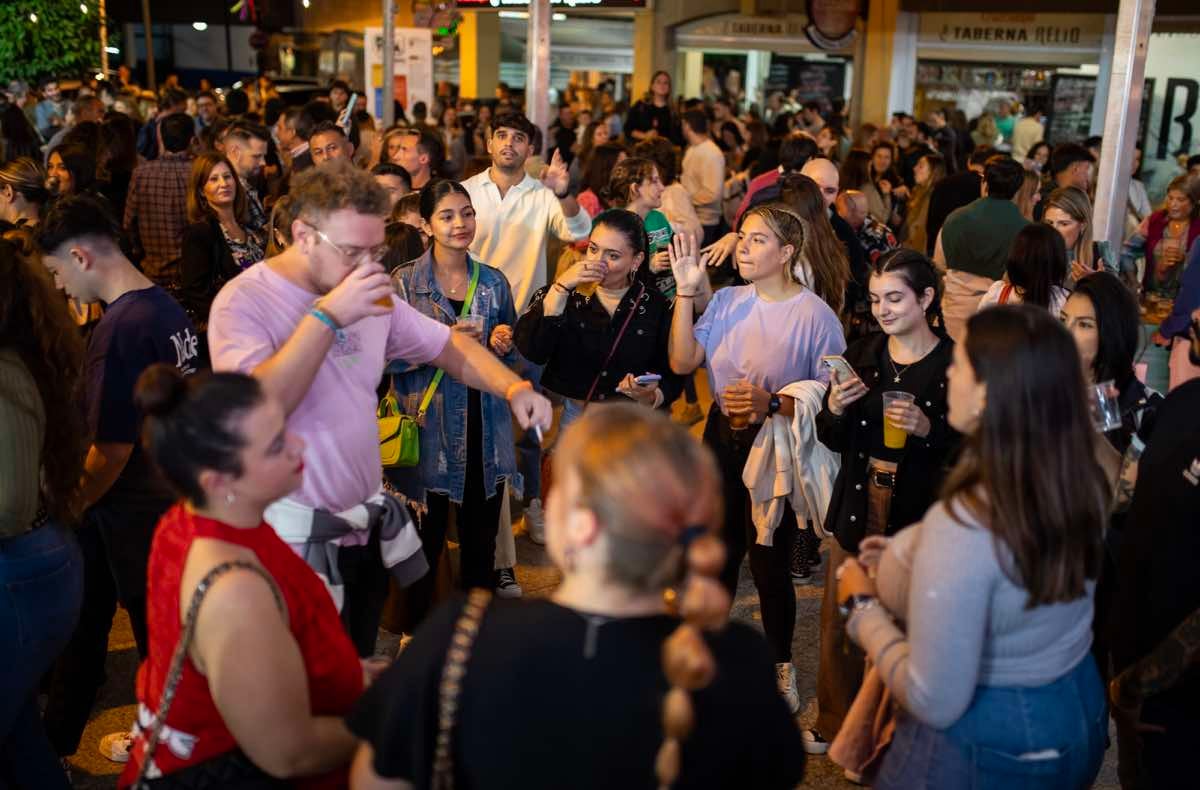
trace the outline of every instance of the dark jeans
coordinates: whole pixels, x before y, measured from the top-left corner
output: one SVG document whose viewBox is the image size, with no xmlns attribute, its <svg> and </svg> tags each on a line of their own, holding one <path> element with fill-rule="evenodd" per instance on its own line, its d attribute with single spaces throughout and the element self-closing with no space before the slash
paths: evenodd
<svg viewBox="0 0 1200 790">
<path fill-rule="evenodd" d="M 1107 736 L 1107 714 L 1104 691 L 1093 659 L 1089 653 L 1071 671 L 1054 682 L 1038 687 L 977 687 L 971 705 L 958 721 L 945 730 L 933 729 L 901 710 L 895 734 L 874 786 L 879 790 L 910 790 L 952 788 L 972 788 L 976 790 L 1071 790 L 1091 787 L 1103 760 Z"/>
<path fill-rule="evenodd" d="M 454 509 L 460 548 L 460 566 L 459 585 L 461 589 L 492 588 L 496 538 L 504 491 L 503 486 L 489 497 L 485 495 L 481 466 L 469 464 L 462 504 L 454 504 L 446 495 L 427 493 L 427 512 L 419 520 L 423 548 L 431 571 L 407 589 L 411 623 L 414 628 L 422 622 L 431 609 L 441 555 L 444 549 L 451 510 Z"/>
<path fill-rule="evenodd" d="M 52 522 L 26 534 L 0 540 L 0 663 L 0 787 L 58 790 L 70 787 L 41 720 L 36 697 L 39 680 L 67 643 L 78 620 L 83 595 L 84 575 L 83 560 L 74 538 L 63 528 Z"/>
<path fill-rule="evenodd" d="M 389 589 L 389 573 L 383 563 L 380 547 L 378 526 L 372 528 L 366 546 L 342 546 L 338 551 L 338 568 L 343 578 L 344 596 L 341 619 L 360 657 L 369 657 L 374 655 L 381 620 Z"/>
<path fill-rule="evenodd" d="M 512 422 L 515 444 L 517 469 L 523 479 L 523 499 L 527 502 L 534 498 L 540 498 L 542 451 L 536 432 L 523 430 L 514 418 Z M 532 382 L 536 390 L 545 394 L 540 385 L 540 381 L 544 367 L 531 362 L 518 354 L 517 363 L 514 369 L 517 375 Z"/>
<path fill-rule="evenodd" d="M 748 551 L 751 571 L 759 596 L 763 627 L 776 664 L 790 662 L 796 614 L 796 597 L 790 573 L 791 548 L 797 537 L 796 517 L 790 506 L 786 504 L 780 526 L 774 531 L 772 547 L 756 543 L 757 534 L 751 517 L 749 492 L 742 480 L 742 473 L 759 426 L 753 426 L 741 431 L 731 430 L 727 419 L 714 403 L 709 413 L 703 440 L 715 452 L 723 479 L 724 511 L 723 539 L 726 547 L 726 563 L 721 575 L 721 581 L 732 596 L 736 591 L 741 564 Z"/>
<path fill-rule="evenodd" d="M 83 559 L 83 603 L 76 629 L 52 670 L 45 719 L 47 733 L 58 754 L 63 757 L 75 754 L 98 692 L 104 684 L 109 635 L 118 602 L 127 610 L 140 659 L 147 655 L 146 614 L 147 565 L 154 531 L 169 502 L 148 500 L 139 502 L 101 503 L 89 509 L 77 536 Z"/>
</svg>

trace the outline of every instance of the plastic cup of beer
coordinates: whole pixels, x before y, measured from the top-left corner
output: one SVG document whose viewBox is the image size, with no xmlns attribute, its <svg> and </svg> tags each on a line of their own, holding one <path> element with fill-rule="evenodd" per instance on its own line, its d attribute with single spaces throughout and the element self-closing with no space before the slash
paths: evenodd
<svg viewBox="0 0 1200 790">
<path fill-rule="evenodd" d="M 728 415 L 728 419 L 729 425 L 732 430 L 739 431 L 744 430 L 749 427 L 750 421 L 750 414 L 745 413 L 733 414 Z"/>
<path fill-rule="evenodd" d="M 884 446 L 891 449 L 901 449 L 906 445 L 907 431 L 893 424 L 887 416 L 887 411 L 892 404 L 900 402 L 911 403 L 915 402 L 915 395 L 902 391 L 885 391 L 882 395 L 883 409 L 884 413 L 883 432 Z"/>
<path fill-rule="evenodd" d="M 393 304 L 391 296 L 386 296 L 380 298 L 375 301 L 375 304 L 381 307 L 391 308 Z"/>
<path fill-rule="evenodd" d="M 458 324 L 469 330 L 481 339 L 485 323 L 485 318 L 483 315 L 469 314 L 468 315 L 459 317 L 456 322 Z"/>
</svg>

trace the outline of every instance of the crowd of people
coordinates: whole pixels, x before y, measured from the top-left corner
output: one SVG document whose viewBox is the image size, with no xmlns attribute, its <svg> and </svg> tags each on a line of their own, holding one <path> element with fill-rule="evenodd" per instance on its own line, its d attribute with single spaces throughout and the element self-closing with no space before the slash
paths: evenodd
<svg viewBox="0 0 1200 790">
<path fill-rule="evenodd" d="M 1097 140 L 1044 142 L 1040 112 L 967 120 L 951 108 L 851 128 L 843 103 L 793 105 L 777 94 L 762 109 L 677 96 L 665 71 L 626 113 L 605 90 L 571 97 L 545 130 L 532 125 L 507 87 L 492 101 L 443 98 L 380 130 L 341 80 L 306 104 L 287 107 L 266 76 L 238 90 L 187 92 L 172 79 L 148 103 L 126 70 L 65 100 L 54 78 L 0 95 L 0 493 L 0 618 L 8 650 L 0 706 L 0 787 L 63 789 L 101 686 L 122 681 L 138 698 L 131 729 L 103 737 L 100 752 L 125 766 L 120 787 L 797 787 L 808 755 L 828 753 L 850 781 L 882 788 L 1089 787 L 1099 772 L 1113 718 L 1123 790 L 1180 787 L 1200 732 L 1200 586 L 1194 573 L 1200 493 L 1200 168 L 1173 179 L 1158 210 L 1135 180 L 1125 230 L 1115 244 L 1095 237 L 1092 212 Z M 797 586 L 822 578 L 815 725 L 803 729 L 796 665 Z M 562 580 L 548 598 L 521 601 L 514 534 L 544 546 Z M 128 612 L 141 664 L 136 678 L 105 678 L 107 639 L 118 604 Z M 1171 353 L 1167 394 L 1145 384 L 1144 324 Z M 758 595 L 761 629 L 727 621 L 744 563 Z M 376 656 L 380 628 L 403 636 L 396 655 Z"/>
</svg>

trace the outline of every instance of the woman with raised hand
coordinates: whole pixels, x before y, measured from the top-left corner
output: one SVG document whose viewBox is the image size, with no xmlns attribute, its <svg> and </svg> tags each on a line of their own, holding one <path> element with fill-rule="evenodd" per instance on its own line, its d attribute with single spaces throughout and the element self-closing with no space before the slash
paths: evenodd
<svg viewBox="0 0 1200 790">
<path fill-rule="evenodd" d="M 530 306 L 517 322 L 514 341 L 524 358 L 544 367 L 541 385 L 564 397 L 563 426 L 578 418 L 588 405 L 624 396 L 650 408 L 666 408 L 680 392 L 681 382 L 672 372 L 668 352 L 672 310 L 670 302 L 641 270 L 646 265 L 648 244 L 641 218 L 625 209 L 610 209 L 595 217 L 585 257 L 533 295 Z"/>
<path fill-rule="evenodd" d="M 469 387 L 427 365 L 409 369 L 401 361 L 390 366 L 392 388 L 404 413 L 417 416 L 432 389 L 420 434 L 421 445 L 418 466 L 386 469 L 389 480 L 420 513 L 422 544 L 430 569 L 438 567 L 452 513 L 459 532 L 461 588 L 492 587 L 496 536 L 505 485 L 517 476 L 510 411 L 505 400 Z M 472 258 L 468 252 L 476 230 L 475 210 L 466 189 L 453 180 L 437 179 L 426 185 L 420 192 L 420 211 L 424 231 L 433 241 L 423 255 L 392 272 L 398 294 L 418 311 L 474 338 L 504 360 L 514 361 L 513 332 L 516 316 L 508 281 L 500 271 Z M 430 612 L 437 575 L 431 571 L 407 589 L 408 611 L 413 623 L 418 623 Z"/>
<path fill-rule="evenodd" d="M 206 780 L 227 787 L 274 786 L 273 779 L 313 788 L 342 787 L 355 741 L 341 719 L 361 693 L 370 665 L 361 664 L 324 583 L 263 519 L 265 507 L 297 488 L 303 473 L 304 442 L 286 429 L 284 410 L 251 376 L 234 373 L 199 374 L 185 379 L 174 367 L 158 364 L 147 369 L 139 379 L 134 399 L 146 417 L 143 440 L 147 453 L 182 499 L 163 516 L 156 530 L 148 568 L 148 655 L 137 675 L 138 712 L 130 758 L 118 786 L 129 787 L 140 778 L 154 777 L 153 787 L 176 788 L 203 786 Z"/>
<path fill-rule="evenodd" d="M 613 788 L 793 788 L 802 780 L 804 756 L 794 721 L 773 691 L 770 662 L 760 637 L 746 625 L 725 624 L 730 600 L 715 578 L 723 562 L 716 532 L 721 513 L 717 467 L 709 451 L 666 417 L 627 403 L 591 409 L 564 432 L 553 456 L 555 482 L 546 505 L 547 554 L 564 578 L 550 598 L 490 602 L 485 592 L 449 601 L 433 613 L 405 651 L 369 690 L 347 722 L 362 740 L 350 783 L 357 790 L 444 787 L 448 777 L 461 787 L 598 790 Z M 666 604 L 665 589 L 673 587 L 678 616 Z"/>
<path fill-rule="evenodd" d="M 750 284 L 725 288 L 712 295 L 693 239 L 680 233 L 672 242 L 671 259 L 678 290 L 670 338 L 670 364 L 675 373 L 688 376 L 705 363 L 714 400 L 703 438 L 716 454 L 722 472 L 725 509 L 723 536 L 729 553 L 721 578 L 731 595 L 735 592 L 742 559 L 749 553 L 751 570 L 760 598 L 763 623 L 776 667 L 778 688 L 794 713 L 800 707 L 792 656 L 796 604 L 790 569 L 792 545 L 797 538 L 796 517 L 787 503 L 779 527 L 760 535 L 751 519 L 749 492 L 741 477 L 760 425 L 771 415 L 794 416 L 795 402 L 779 391 L 793 382 L 816 380 L 827 384 L 830 372 L 819 363 L 822 355 L 841 354 L 846 348 L 838 315 L 816 294 L 800 282 L 796 270 L 806 243 L 804 221 L 781 204 L 767 204 L 750 210 L 742 221 L 735 258 L 739 274 Z"/>
<path fill-rule="evenodd" d="M 1102 535 L 1109 507 L 1109 485 L 1093 454 L 1099 438 L 1082 403 L 1085 381 L 1074 342 L 1048 311 L 1028 306 L 1001 306 L 971 316 L 947 374 L 948 422 L 965 437 L 961 457 L 944 485 L 940 499 L 917 524 L 890 538 L 868 538 L 839 571 L 838 595 L 851 639 L 863 648 L 901 709 L 893 740 L 872 786 L 885 790 L 920 787 L 1091 787 L 1106 749 L 1107 719 L 1103 687 L 1091 654 L 1093 594 L 1103 555 Z"/>
</svg>

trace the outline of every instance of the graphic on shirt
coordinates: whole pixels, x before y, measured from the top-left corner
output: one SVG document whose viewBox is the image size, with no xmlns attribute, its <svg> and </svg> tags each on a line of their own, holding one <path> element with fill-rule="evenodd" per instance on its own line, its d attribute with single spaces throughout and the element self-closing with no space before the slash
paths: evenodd
<svg viewBox="0 0 1200 790">
<path fill-rule="evenodd" d="M 332 356 L 337 357 L 353 357 L 359 354 L 363 349 L 362 341 L 356 332 L 348 331 L 343 331 L 337 338 L 331 350 Z M 340 362 L 344 368 L 356 364 L 357 359 L 347 359 Z"/>
<path fill-rule="evenodd" d="M 192 362 L 198 355 L 198 338 L 189 327 L 171 335 L 170 339 L 176 354 L 176 366 L 185 376 L 195 373 L 196 369 Z"/>
</svg>

